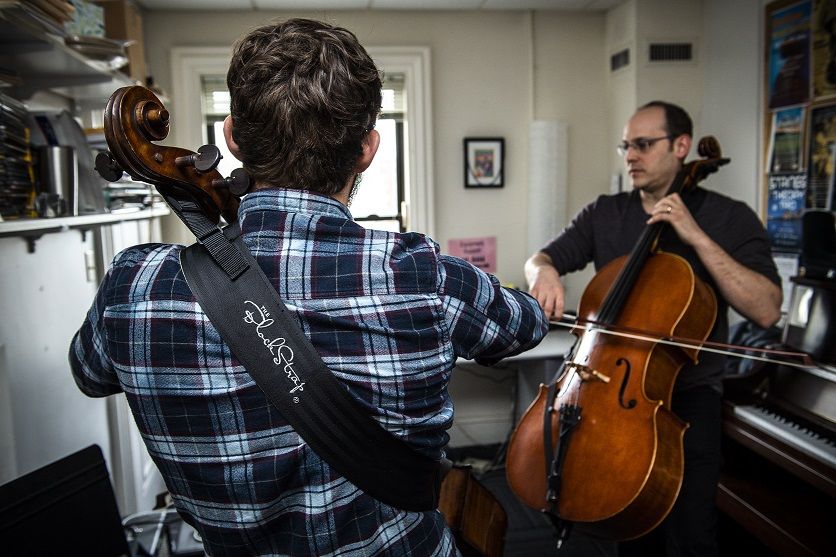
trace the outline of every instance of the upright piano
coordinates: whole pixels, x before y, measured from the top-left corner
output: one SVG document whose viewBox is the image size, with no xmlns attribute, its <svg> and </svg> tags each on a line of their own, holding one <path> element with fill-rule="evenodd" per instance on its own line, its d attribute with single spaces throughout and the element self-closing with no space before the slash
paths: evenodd
<svg viewBox="0 0 836 557">
<path fill-rule="evenodd" d="M 726 380 L 724 409 L 724 463 L 717 499 L 720 510 L 778 556 L 836 556 L 836 310 L 836 282 L 794 278 L 792 300 L 781 340 L 785 347 L 804 351 L 812 356 L 815 364 L 799 368 L 774 364 L 763 365 L 747 377 Z"/>
</svg>

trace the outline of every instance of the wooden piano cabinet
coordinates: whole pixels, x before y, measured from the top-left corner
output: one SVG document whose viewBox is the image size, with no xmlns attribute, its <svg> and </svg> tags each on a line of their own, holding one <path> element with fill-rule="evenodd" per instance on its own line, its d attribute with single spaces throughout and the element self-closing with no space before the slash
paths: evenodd
<svg viewBox="0 0 836 557">
<path fill-rule="evenodd" d="M 742 438 L 739 429 L 726 423 L 724 442 L 724 464 L 718 490 L 717 501 L 720 511 L 736 522 L 778 555 L 790 557 L 803 556 L 832 556 L 834 552 L 836 505 L 831 495 L 799 477 L 748 447 L 745 434 Z M 789 467 L 799 466 L 791 457 L 787 462 Z"/>
</svg>

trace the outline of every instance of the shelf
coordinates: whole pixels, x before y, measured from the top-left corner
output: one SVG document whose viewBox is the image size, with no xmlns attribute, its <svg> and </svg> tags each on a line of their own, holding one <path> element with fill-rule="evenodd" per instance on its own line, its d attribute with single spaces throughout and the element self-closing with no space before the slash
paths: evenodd
<svg viewBox="0 0 836 557">
<path fill-rule="evenodd" d="M 27 22 L 26 13 L 17 5 L 5 5 L 0 1 L 0 66 L 16 70 L 22 83 L 6 89 L 15 97 L 24 99 L 41 90 L 53 90 L 76 100 L 97 99 L 107 99 L 115 88 L 134 84 L 129 77 L 108 67 L 106 62 L 90 59 L 65 45 L 63 37 L 38 28 L 36 24 Z"/>
<path fill-rule="evenodd" d="M 148 219 L 163 216 L 170 214 L 169 207 L 161 205 L 145 209 L 129 212 L 107 213 L 76 216 L 69 217 L 24 219 L 0 222 L 0 237 L 17 236 L 39 236 L 46 233 L 60 232 L 72 229 L 87 229 L 97 226 L 126 221 Z"/>
</svg>

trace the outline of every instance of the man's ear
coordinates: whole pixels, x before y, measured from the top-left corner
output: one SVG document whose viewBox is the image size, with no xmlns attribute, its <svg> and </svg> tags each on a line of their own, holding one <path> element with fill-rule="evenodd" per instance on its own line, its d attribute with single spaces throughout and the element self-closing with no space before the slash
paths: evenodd
<svg viewBox="0 0 836 557">
<path fill-rule="evenodd" d="M 692 139 L 689 135 L 683 134 L 674 139 L 673 148 L 675 156 L 680 159 L 684 161 L 688 154 L 692 145 Z"/>
<path fill-rule="evenodd" d="M 232 117 L 233 116 L 229 115 L 224 119 L 223 130 L 224 137 L 228 148 L 232 154 L 236 159 L 241 160 L 240 154 L 240 150 L 232 135 L 233 124 Z"/>
<path fill-rule="evenodd" d="M 356 174 L 363 172 L 369 167 L 378 149 L 380 142 L 380 134 L 375 130 L 371 130 L 362 141 L 362 153 L 356 163 L 353 173 Z"/>
</svg>

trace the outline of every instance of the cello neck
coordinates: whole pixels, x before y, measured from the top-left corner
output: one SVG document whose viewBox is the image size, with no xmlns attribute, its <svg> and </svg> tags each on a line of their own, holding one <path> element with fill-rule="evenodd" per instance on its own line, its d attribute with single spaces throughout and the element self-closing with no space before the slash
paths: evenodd
<svg viewBox="0 0 836 557">
<path fill-rule="evenodd" d="M 598 321 L 605 324 L 614 324 L 619 316 L 640 273 L 647 259 L 653 252 L 663 228 L 668 223 L 658 222 L 645 228 L 616 279 L 607 294 L 599 310 Z"/>
<path fill-rule="evenodd" d="M 598 321 L 607 324 L 614 324 L 620 314 L 641 271 L 648 257 L 656 251 L 660 235 L 669 223 L 657 222 L 651 225 L 646 226 L 615 281 L 608 292 L 599 310 Z M 695 187 L 698 183 L 723 165 L 729 162 L 729 158 L 722 158 L 720 146 L 714 136 L 706 136 L 699 141 L 698 152 L 703 158 L 684 164 L 677 173 L 666 195 L 676 193 L 682 195 Z"/>
<path fill-rule="evenodd" d="M 662 221 L 645 227 L 618 276 L 609 291 L 601 306 L 598 317 L 599 321 L 608 324 L 614 324 L 618 317 L 648 257 L 656 251 L 659 238 L 667 223 Z M 686 169 L 682 167 L 668 191 L 672 193 L 682 191 L 686 176 Z"/>
</svg>

